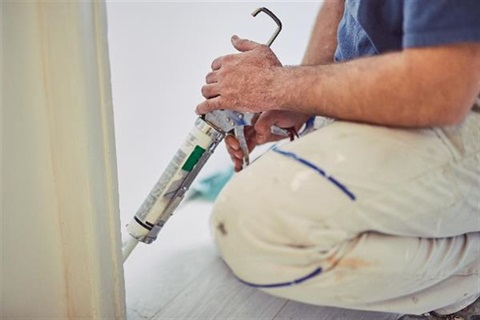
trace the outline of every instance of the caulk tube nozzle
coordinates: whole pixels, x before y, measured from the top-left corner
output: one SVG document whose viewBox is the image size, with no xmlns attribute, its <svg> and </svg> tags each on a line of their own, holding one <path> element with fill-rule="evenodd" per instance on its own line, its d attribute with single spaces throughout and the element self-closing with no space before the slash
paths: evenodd
<svg viewBox="0 0 480 320">
<path fill-rule="evenodd" d="M 123 262 L 125 262 L 131 253 L 137 245 L 139 241 L 136 239 L 130 236 L 129 235 L 129 239 L 123 244 L 122 250 L 123 258 Z"/>
</svg>

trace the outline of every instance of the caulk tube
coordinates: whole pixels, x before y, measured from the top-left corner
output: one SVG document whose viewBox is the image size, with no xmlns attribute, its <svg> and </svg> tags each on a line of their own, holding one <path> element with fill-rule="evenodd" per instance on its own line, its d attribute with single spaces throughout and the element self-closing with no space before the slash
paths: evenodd
<svg viewBox="0 0 480 320">
<path fill-rule="evenodd" d="M 193 128 L 189 133 L 182 146 L 180 147 L 175 155 L 127 227 L 129 234 L 134 238 L 147 244 L 153 242 L 157 237 L 158 233 L 176 208 L 180 203 L 189 187 L 216 147 L 223 139 L 225 134 L 222 130 L 217 129 L 201 118 L 198 117 Z"/>
</svg>

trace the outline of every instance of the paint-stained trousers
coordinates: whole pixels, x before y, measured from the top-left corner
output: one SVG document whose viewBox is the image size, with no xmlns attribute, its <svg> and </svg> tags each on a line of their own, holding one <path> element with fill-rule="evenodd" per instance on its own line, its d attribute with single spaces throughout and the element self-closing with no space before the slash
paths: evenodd
<svg viewBox="0 0 480 320">
<path fill-rule="evenodd" d="M 457 127 L 408 130 L 337 121 L 290 143 L 284 144 L 266 153 L 245 170 L 235 175 L 222 191 L 215 204 L 212 219 L 215 240 L 223 258 L 241 281 L 277 296 L 312 304 L 366 310 L 419 314 L 471 299 L 480 294 L 479 266 L 480 262 L 480 161 L 480 113 L 474 108 L 463 123 Z"/>
</svg>

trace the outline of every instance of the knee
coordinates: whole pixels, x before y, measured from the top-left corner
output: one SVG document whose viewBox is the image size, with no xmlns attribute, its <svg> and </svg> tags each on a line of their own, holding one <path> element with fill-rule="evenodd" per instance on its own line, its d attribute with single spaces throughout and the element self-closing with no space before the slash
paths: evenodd
<svg viewBox="0 0 480 320">
<path fill-rule="evenodd" d="M 262 267 L 265 263 L 265 257 L 271 255 L 274 245 L 267 237 L 271 238 L 274 233 L 269 224 L 265 222 L 265 215 L 268 210 L 262 204 L 262 202 L 251 198 L 250 190 L 242 187 L 242 183 L 236 181 L 232 181 L 226 186 L 217 199 L 214 205 L 210 222 L 213 236 L 222 257 L 232 270 L 240 279 L 248 279 L 250 274 L 266 267 Z"/>
<path fill-rule="evenodd" d="M 276 201 L 270 198 L 269 192 L 262 192 L 263 187 L 244 183 L 244 178 L 240 175 L 225 187 L 214 205 L 211 220 L 211 226 L 216 244 L 223 258 L 238 278 L 249 283 L 260 284 L 287 283 L 316 272 L 324 262 L 327 250 L 322 250 L 323 247 L 332 245 L 317 240 L 322 238 L 325 242 L 329 236 L 332 241 L 331 230 L 322 229 L 317 222 L 301 216 L 281 201 Z M 319 234 L 323 232 L 324 236 Z"/>
</svg>

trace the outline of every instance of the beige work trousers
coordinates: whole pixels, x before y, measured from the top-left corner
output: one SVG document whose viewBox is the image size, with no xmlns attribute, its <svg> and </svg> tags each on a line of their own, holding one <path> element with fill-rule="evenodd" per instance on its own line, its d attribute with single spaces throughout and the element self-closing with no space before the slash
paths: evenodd
<svg viewBox="0 0 480 320">
<path fill-rule="evenodd" d="M 418 314 L 438 309 L 479 295 L 480 235 L 480 114 L 475 107 L 462 124 L 456 127 L 409 130 L 338 121 L 266 153 L 245 170 L 235 175 L 222 191 L 213 207 L 212 230 L 222 257 L 241 281 L 277 296 L 312 304 L 364 310 Z"/>
</svg>

